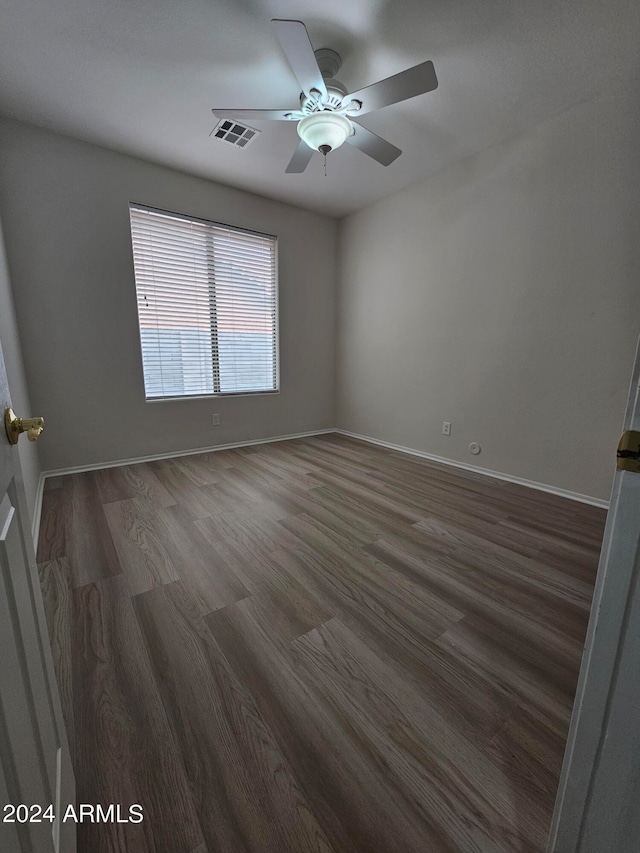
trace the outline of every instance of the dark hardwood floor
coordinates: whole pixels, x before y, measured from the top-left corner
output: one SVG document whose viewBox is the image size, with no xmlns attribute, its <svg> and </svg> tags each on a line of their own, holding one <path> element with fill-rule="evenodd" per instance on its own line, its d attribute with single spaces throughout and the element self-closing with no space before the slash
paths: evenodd
<svg viewBox="0 0 640 853">
<path fill-rule="evenodd" d="M 84 823 L 79 826 L 79 853 L 482 853 L 543 852 L 550 821 L 579 666 L 605 518 L 605 511 L 335 435 L 328 435 L 47 479 L 38 554 L 43 593 L 81 802 L 143 806 L 143 823 Z"/>
</svg>

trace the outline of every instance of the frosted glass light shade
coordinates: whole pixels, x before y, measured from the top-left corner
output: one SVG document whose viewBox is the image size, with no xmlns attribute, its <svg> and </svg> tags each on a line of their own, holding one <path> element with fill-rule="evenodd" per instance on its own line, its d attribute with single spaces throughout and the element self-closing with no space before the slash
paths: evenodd
<svg viewBox="0 0 640 853">
<path fill-rule="evenodd" d="M 312 149 L 320 150 L 321 146 L 327 146 L 332 150 L 340 147 L 353 132 L 352 124 L 346 117 L 329 111 L 319 111 L 301 119 L 297 126 L 297 131 L 302 140 Z"/>
</svg>

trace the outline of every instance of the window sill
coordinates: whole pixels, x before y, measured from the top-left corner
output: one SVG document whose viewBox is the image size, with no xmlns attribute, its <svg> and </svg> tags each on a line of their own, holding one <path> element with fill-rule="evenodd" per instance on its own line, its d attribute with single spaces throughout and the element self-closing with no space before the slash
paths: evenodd
<svg viewBox="0 0 640 853">
<path fill-rule="evenodd" d="M 272 391 L 236 392 L 219 393 L 198 395 L 185 395 L 170 397 L 159 397 L 145 398 L 145 403 L 161 403 L 183 401 L 206 400 L 216 400 L 222 398 L 227 398 L 250 397 L 279 395 L 280 389 Z"/>
</svg>

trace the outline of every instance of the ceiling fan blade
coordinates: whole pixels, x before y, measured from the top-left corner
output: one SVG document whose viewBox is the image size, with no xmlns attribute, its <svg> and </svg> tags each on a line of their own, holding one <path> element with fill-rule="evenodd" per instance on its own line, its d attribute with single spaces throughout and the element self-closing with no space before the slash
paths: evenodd
<svg viewBox="0 0 640 853">
<path fill-rule="evenodd" d="M 352 121 L 355 131 L 353 135 L 347 138 L 346 142 L 362 151 L 375 160 L 385 166 L 389 165 L 400 156 L 403 151 L 361 125 Z"/>
<path fill-rule="evenodd" d="M 240 120 L 244 119 L 259 120 L 296 120 L 298 111 L 294 110 L 275 110 L 253 109 L 219 109 L 213 108 L 212 112 L 215 116 L 221 119 L 225 119 Z"/>
<path fill-rule="evenodd" d="M 372 111 L 431 91 L 437 88 L 438 82 L 432 61 L 427 61 L 348 95 L 343 100 L 343 105 L 348 105 L 351 100 L 360 101 L 363 106 L 353 114 L 359 116 Z"/>
<path fill-rule="evenodd" d="M 304 172 L 314 153 L 314 150 L 307 145 L 303 140 L 300 140 L 299 144 L 285 171 L 287 173 L 300 173 Z"/>
<path fill-rule="evenodd" d="M 318 90 L 323 96 L 327 95 L 325 82 L 317 63 L 311 43 L 305 26 L 301 21 L 290 20 L 272 19 L 272 23 L 275 29 L 276 35 L 295 75 L 303 91 L 309 96 L 312 89 Z"/>
</svg>

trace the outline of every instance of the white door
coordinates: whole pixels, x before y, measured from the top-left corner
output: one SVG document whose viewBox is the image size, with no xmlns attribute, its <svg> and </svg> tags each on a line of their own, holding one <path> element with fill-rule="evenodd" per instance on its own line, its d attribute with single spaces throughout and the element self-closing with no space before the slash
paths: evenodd
<svg viewBox="0 0 640 853">
<path fill-rule="evenodd" d="M 633 471 L 617 471 L 615 475 L 587 636 L 548 849 L 552 853 L 638 853 L 640 849 L 640 459 Z M 640 431 L 640 343 L 632 376 L 624 430 Z"/>
<path fill-rule="evenodd" d="M 10 405 L 9 392 L 2 354 L 0 349 L 0 807 L 0 853 L 75 853 L 75 824 L 61 821 L 66 803 L 75 804 L 75 786 L 53 665 L 28 520 L 17 446 L 10 444 L 4 429 L 4 412 Z"/>
</svg>

